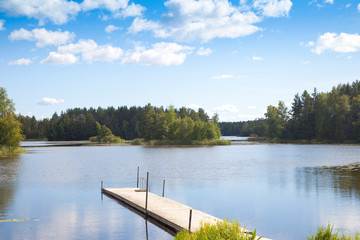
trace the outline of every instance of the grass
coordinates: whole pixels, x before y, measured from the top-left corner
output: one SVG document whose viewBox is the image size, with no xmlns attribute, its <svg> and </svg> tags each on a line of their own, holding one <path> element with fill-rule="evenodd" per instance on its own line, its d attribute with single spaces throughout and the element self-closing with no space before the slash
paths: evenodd
<svg viewBox="0 0 360 240">
<path fill-rule="evenodd" d="M 310 233 L 310 235 L 306 236 L 306 240 L 360 240 L 360 233 L 357 233 L 352 236 L 347 234 L 342 233 L 340 236 L 339 231 L 333 232 L 333 225 L 330 224 L 330 222 L 327 226 L 323 226 L 317 229 L 315 233 L 313 234 Z"/>
<path fill-rule="evenodd" d="M 182 231 L 177 234 L 174 240 L 248 240 L 261 239 L 256 237 L 256 230 L 252 233 L 247 233 L 244 228 L 241 227 L 238 221 L 234 220 L 230 222 L 226 220 L 222 221 L 218 221 L 214 223 L 202 223 L 200 229 L 193 233 L 192 234 L 187 231 Z"/>
<path fill-rule="evenodd" d="M 175 146 L 179 145 L 184 146 L 200 146 L 219 145 L 231 145 L 231 141 L 229 140 L 205 140 L 201 141 L 195 140 L 149 140 L 139 139 L 135 139 L 130 143 L 133 145 L 157 146 L 164 146 L 171 145 Z"/>
<path fill-rule="evenodd" d="M 256 230 L 252 233 L 246 233 L 244 228 L 241 227 L 238 221 L 234 220 L 230 222 L 226 220 L 222 221 L 218 221 L 214 223 L 202 223 L 200 229 L 193 233 L 189 233 L 188 231 L 181 231 L 175 236 L 174 240 L 219 240 L 248 240 L 261 239 L 262 237 L 256 238 Z M 330 223 L 326 226 L 323 226 L 317 229 L 314 234 L 311 233 L 305 237 L 306 240 L 360 240 L 360 233 L 358 233 L 351 235 L 343 233 L 339 234 L 339 230 L 335 232 L 333 231 L 333 227 Z"/>
<path fill-rule="evenodd" d="M 17 148 L 11 151 L 9 151 L 9 149 L 5 147 L 0 147 L 0 157 L 6 157 L 16 155 L 21 153 L 25 153 L 26 151 L 25 149 L 21 148 Z"/>
<path fill-rule="evenodd" d="M 111 135 L 107 135 L 109 136 L 102 137 L 98 136 L 90 137 L 90 142 L 105 143 L 125 143 L 125 140 L 117 136 Z"/>
</svg>

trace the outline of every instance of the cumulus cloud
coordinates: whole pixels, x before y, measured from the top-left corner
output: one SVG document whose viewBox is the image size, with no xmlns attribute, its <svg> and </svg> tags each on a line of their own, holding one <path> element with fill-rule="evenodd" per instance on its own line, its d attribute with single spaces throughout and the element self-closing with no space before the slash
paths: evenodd
<svg viewBox="0 0 360 240">
<path fill-rule="evenodd" d="M 120 28 L 113 25 L 109 25 L 105 28 L 105 32 L 110 33 L 119 29 Z"/>
<path fill-rule="evenodd" d="M 82 60 L 87 61 L 85 62 L 91 63 L 97 61 L 105 61 L 109 62 L 120 59 L 123 54 L 123 50 L 121 48 L 115 47 L 108 45 L 98 45 L 94 40 L 88 39 L 90 40 L 79 40 L 78 43 L 65 45 L 58 47 L 57 52 L 51 52 L 49 56 L 45 59 L 40 62 L 46 64 L 73 64 L 79 61 L 79 57 L 75 54 L 81 54 Z"/>
<path fill-rule="evenodd" d="M 100 9 L 98 8 L 106 9 L 113 12 L 127 7 L 128 5 L 128 0 L 84 0 L 81 4 L 81 6 L 82 10 L 87 11 L 95 9 Z"/>
<path fill-rule="evenodd" d="M 12 65 L 28 65 L 32 63 L 32 60 L 28 59 L 23 58 L 13 61 L 11 61 L 7 64 Z"/>
<path fill-rule="evenodd" d="M 358 11 L 360 12 L 360 2 L 357 6 Z"/>
<path fill-rule="evenodd" d="M 123 59 L 123 63 L 129 63 L 145 65 L 150 66 L 163 66 L 178 65 L 182 64 L 185 60 L 187 55 L 191 54 L 193 49 L 192 47 L 185 46 L 173 43 L 160 42 L 162 43 L 157 43 L 153 45 L 151 49 L 146 49 L 145 47 L 139 46 L 135 47 L 135 50 L 128 52 L 126 57 Z"/>
<path fill-rule="evenodd" d="M 25 40 L 32 41 L 36 42 L 36 46 L 40 48 L 43 47 L 50 45 L 58 46 L 64 44 L 68 43 L 68 42 L 73 40 L 75 36 L 75 34 L 67 31 L 63 32 L 61 30 L 55 31 L 49 31 L 44 28 L 37 28 L 30 31 L 27 30 L 23 28 L 22 28 L 18 30 L 14 30 L 9 36 L 10 41 L 19 40 Z"/>
<path fill-rule="evenodd" d="M 207 56 L 211 54 L 212 52 L 213 51 L 209 48 L 200 47 L 200 49 L 195 53 L 198 55 L 203 56 Z"/>
<path fill-rule="evenodd" d="M 242 36 L 246 36 L 260 30 L 253 24 L 260 22 L 261 18 L 251 11 L 243 12 L 239 8 L 235 7 L 227 0 L 205 0 L 201 1 L 191 0 L 169 0 L 164 4 L 169 10 L 163 17 L 162 21 L 154 21 L 138 18 L 134 20 L 128 31 L 134 33 L 141 31 L 152 31 L 156 37 L 167 38 L 172 38 L 178 41 L 187 41 L 200 40 L 205 42 L 215 38 L 236 38 Z"/>
<path fill-rule="evenodd" d="M 4 23 L 5 25 L 5 20 L 1 19 L 0 20 L 0 31 L 1 31 L 5 30 Z"/>
<path fill-rule="evenodd" d="M 138 4 L 136 4 L 132 3 L 132 4 L 127 6 L 127 7 L 123 9 L 119 12 L 114 15 L 114 17 L 123 17 L 121 18 L 133 17 L 142 16 L 142 14 L 146 9 L 146 8 Z"/>
<path fill-rule="evenodd" d="M 307 46 L 313 47 L 311 51 L 319 55 L 326 51 L 330 51 L 344 53 L 356 52 L 360 50 L 360 35 L 356 34 L 352 34 L 342 33 L 339 34 L 333 33 L 328 32 L 320 36 L 316 42 L 312 41 L 308 42 Z"/>
<path fill-rule="evenodd" d="M 255 0 L 253 4 L 254 7 L 262 12 L 262 15 L 268 17 L 278 17 L 287 16 L 289 13 L 292 6 L 292 2 L 289 0 Z"/>
<path fill-rule="evenodd" d="M 31 18 L 37 19 L 42 26 L 48 18 L 51 21 L 56 24 L 64 24 L 70 19 L 77 15 L 77 13 L 81 10 L 79 4 L 75 2 L 71 1 L 63 0 L 39 0 L 35 1 L 31 0 L 21 0 L 23 1 L 15 0 L 0 1 L 0 11 L 6 12 L 8 14 L 14 16 L 25 16 Z"/>
<path fill-rule="evenodd" d="M 213 76 L 212 79 L 218 79 L 216 80 L 223 79 L 227 79 L 234 78 L 234 76 L 232 75 L 224 74 L 220 74 L 222 75 Z"/>
<path fill-rule="evenodd" d="M 69 65 L 74 64 L 78 61 L 78 57 L 72 54 L 63 54 L 55 52 L 50 52 L 49 56 L 46 58 L 40 61 L 41 64 L 61 65 Z"/>
<path fill-rule="evenodd" d="M 213 108 L 212 111 L 219 112 L 225 112 L 234 113 L 239 112 L 239 111 L 236 106 L 230 104 L 226 104 L 228 105 L 225 105 Z"/>
<path fill-rule="evenodd" d="M 254 55 L 252 58 L 253 61 L 262 61 L 263 59 L 263 57 L 257 56 Z"/>
<path fill-rule="evenodd" d="M 325 3 L 334 4 L 334 0 L 324 0 Z"/>
<path fill-rule="evenodd" d="M 63 100 L 65 99 L 60 99 L 58 100 L 54 98 L 46 97 L 43 98 L 37 102 L 40 105 L 54 105 L 62 103 L 66 102 Z"/>
<path fill-rule="evenodd" d="M 129 0 L 85 0 L 80 3 L 74 1 L 62 0 L 35 0 L 37 1 L 29 0 L 0 0 L 0 11 L 6 12 L 8 14 L 14 16 L 25 16 L 29 18 L 33 18 L 38 20 L 40 25 L 43 25 L 48 19 L 55 24 L 62 24 L 66 23 L 71 19 L 75 18 L 80 11 L 90 11 L 96 9 L 104 9 L 112 12 L 114 15 L 119 14 L 123 17 L 140 16 L 145 8 L 140 5 L 132 3 L 133 4 L 128 4 Z"/>
</svg>

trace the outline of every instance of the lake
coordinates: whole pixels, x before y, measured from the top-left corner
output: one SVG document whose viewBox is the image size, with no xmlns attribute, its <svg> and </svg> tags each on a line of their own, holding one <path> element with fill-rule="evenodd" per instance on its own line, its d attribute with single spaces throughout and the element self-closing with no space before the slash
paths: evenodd
<svg viewBox="0 0 360 240">
<path fill-rule="evenodd" d="M 28 152 L 17 157 L 0 159 L 0 239 L 147 239 L 174 239 L 171 235 L 106 196 L 101 197 L 100 182 L 104 180 L 104 187 L 136 187 L 137 166 L 143 178 L 150 171 L 150 191 L 162 195 L 162 180 L 166 180 L 165 196 L 220 218 L 236 219 L 252 231 L 255 227 L 259 235 L 274 239 L 285 240 L 302 239 L 319 226 L 331 222 L 336 228 L 348 233 L 360 232 L 360 146 L 348 145 L 241 144 L 228 146 L 198 147 L 153 147 L 131 146 L 102 146 L 52 147 L 45 143 L 40 142 L 44 147 L 27 148 Z M 12 219 L 23 220 L 19 222 L 5 222 Z"/>
</svg>

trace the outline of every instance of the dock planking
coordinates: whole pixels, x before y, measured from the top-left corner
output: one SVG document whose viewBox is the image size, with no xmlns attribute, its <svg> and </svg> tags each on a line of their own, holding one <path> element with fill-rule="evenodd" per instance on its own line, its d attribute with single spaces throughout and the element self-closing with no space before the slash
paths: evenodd
<svg viewBox="0 0 360 240">
<path fill-rule="evenodd" d="M 146 207 L 146 191 L 136 188 L 102 188 L 103 193 L 116 199 L 139 212 L 143 212 L 146 217 L 152 219 L 175 231 L 190 230 L 190 232 L 194 232 L 200 228 L 201 222 L 208 223 L 214 223 L 217 221 L 224 221 L 220 219 L 186 205 L 167 198 L 162 197 L 148 191 L 148 201 Z M 266 238 L 260 238 L 264 240 L 270 240 Z M 190 209 L 191 211 L 191 218 L 190 215 Z M 247 232 L 250 231 L 243 229 Z"/>
</svg>

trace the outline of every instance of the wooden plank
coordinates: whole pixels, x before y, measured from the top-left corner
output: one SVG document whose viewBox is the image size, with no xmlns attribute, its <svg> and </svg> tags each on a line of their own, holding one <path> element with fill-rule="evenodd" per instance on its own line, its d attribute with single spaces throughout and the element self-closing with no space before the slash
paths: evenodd
<svg viewBox="0 0 360 240">
<path fill-rule="evenodd" d="M 102 188 L 102 192 L 128 205 L 138 211 L 143 212 L 147 216 L 176 231 L 189 230 L 189 224 L 190 210 L 192 210 L 191 223 L 191 227 L 190 231 L 193 232 L 200 228 L 202 222 L 207 222 L 214 223 L 222 220 L 203 212 L 167 198 L 161 197 L 155 194 L 149 192 L 148 195 L 147 211 L 145 211 L 146 200 L 146 192 L 142 191 L 138 188 Z M 265 238 L 260 238 L 264 240 L 270 240 Z"/>
</svg>

